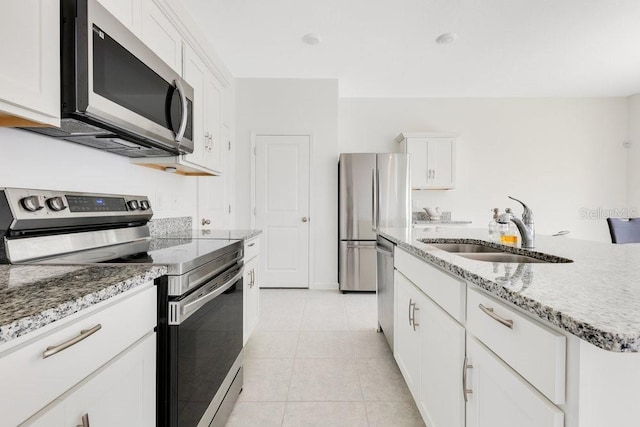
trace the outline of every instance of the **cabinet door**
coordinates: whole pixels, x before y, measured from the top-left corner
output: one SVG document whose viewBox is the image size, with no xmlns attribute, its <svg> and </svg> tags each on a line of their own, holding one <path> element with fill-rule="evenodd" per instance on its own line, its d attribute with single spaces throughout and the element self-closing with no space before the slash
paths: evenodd
<svg viewBox="0 0 640 427">
<path fill-rule="evenodd" d="M 205 88 L 208 78 L 209 72 L 205 64 L 199 56 L 187 45 L 185 45 L 184 52 L 184 79 L 194 88 L 193 111 L 193 135 L 194 149 L 193 153 L 185 155 L 186 160 L 201 166 L 205 166 L 206 160 L 209 134 L 206 130 L 205 97 Z"/>
<path fill-rule="evenodd" d="M 16 126 L 25 123 L 13 122 L 3 117 L 2 112 L 25 119 L 55 126 L 60 125 L 60 44 L 59 40 L 60 24 L 60 9 L 58 0 L 2 1 L 2 17 L 0 27 L 0 56 L 2 63 L 0 70 L 0 123 Z"/>
<path fill-rule="evenodd" d="M 434 188 L 449 189 L 454 187 L 454 144 L 453 139 L 445 138 L 429 138 L 428 142 L 427 163 L 427 173 L 428 177 L 427 188 Z"/>
<path fill-rule="evenodd" d="M 245 317 L 244 340 L 245 344 L 250 337 L 254 330 L 259 318 L 259 296 L 258 273 L 258 257 L 255 257 L 245 264 L 245 276 L 244 280 L 245 296 Z"/>
<path fill-rule="evenodd" d="M 140 36 L 140 18 L 141 0 L 98 0 L 104 7 L 132 32 L 138 36 Z"/>
<path fill-rule="evenodd" d="M 467 351 L 468 361 L 467 378 L 468 400 L 466 408 L 467 427 L 514 427 L 560 427 L 564 425 L 564 413 L 549 401 L 490 351 L 474 338 L 469 337 L 467 341 Z"/>
<path fill-rule="evenodd" d="M 142 17 L 141 40 L 172 68 L 180 74 L 182 74 L 182 37 L 174 25 L 160 9 L 157 5 L 154 0 L 143 0 L 142 11 Z"/>
<path fill-rule="evenodd" d="M 221 84 L 212 73 L 208 73 L 208 77 L 205 83 L 205 133 L 209 133 L 209 138 L 206 157 L 207 167 L 215 171 L 222 173 L 223 159 L 223 149 L 226 148 L 222 137 L 223 88 Z"/>
<path fill-rule="evenodd" d="M 407 140 L 407 153 L 410 154 L 410 169 L 411 189 L 420 189 L 428 187 L 429 183 L 429 177 L 427 161 L 428 155 L 428 142 L 426 138 L 412 138 Z"/>
<path fill-rule="evenodd" d="M 421 378 L 420 397 L 418 404 L 427 424 L 432 427 L 465 427 L 465 404 L 461 388 L 462 378 L 462 367 L 465 355 L 465 329 L 442 309 L 430 299 L 426 297 L 420 310 L 421 324 Z"/>
<path fill-rule="evenodd" d="M 394 277 L 395 296 L 394 311 L 394 356 L 409 388 L 415 400 L 419 401 L 420 383 L 421 351 L 421 343 L 422 313 L 424 297 L 407 278 L 395 270 Z"/>
<path fill-rule="evenodd" d="M 128 349 L 82 382 L 65 400 L 66 425 L 70 426 L 83 425 L 82 417 L 86 415 L 91 426 L 123 426 L 152 427 L 156 425 L 155 409 L 156 385 L 156 333 L 151 333 L 132 347 Z"/>
</svg>

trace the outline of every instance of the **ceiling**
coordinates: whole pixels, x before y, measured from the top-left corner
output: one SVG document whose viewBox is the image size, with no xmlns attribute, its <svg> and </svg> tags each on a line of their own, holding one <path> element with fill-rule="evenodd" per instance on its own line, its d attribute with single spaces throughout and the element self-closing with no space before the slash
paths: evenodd
<svg viewBox="0 0 640 427">
<path fill-rule="evenodd" d="M 626 96 L 640 92 L 640 0 L 269 0 L 181 0 L 235 77 L 250 78 L 338 78 L 341 97 L 581 97 Z M 434 39 L 446 32 L 457 33 L 456 42 L 446 45 L 437 44 Z M 322 41 L 314 46 L 303 44 L 302 39 L 306 33 L 316 33 Z"/>
</svg>

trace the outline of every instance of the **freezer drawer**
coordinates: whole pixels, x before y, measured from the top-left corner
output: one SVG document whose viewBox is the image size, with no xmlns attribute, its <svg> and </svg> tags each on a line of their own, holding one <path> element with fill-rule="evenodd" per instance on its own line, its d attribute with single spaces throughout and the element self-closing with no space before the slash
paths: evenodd
<svg viewBox="0 0 640 427">
<path fill-rule="evenodd" d="M 341 291 L 376 291 L 376 241 L 340 241 L 339 252 L 339 283 Z"/>
</svg>

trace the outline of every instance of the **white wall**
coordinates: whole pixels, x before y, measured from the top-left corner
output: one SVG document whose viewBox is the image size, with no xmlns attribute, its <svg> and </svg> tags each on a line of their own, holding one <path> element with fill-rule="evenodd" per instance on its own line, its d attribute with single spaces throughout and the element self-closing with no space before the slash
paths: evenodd
<svg viewBox="0 0 640 427">
<path fill-rule="evenodd" d="M 266 131 L 283 132 L 310 132 L 312 136 L 311 158 L 312 162 L 311 201 L 311 238 L 312 246 L 311 287 L 337 287 L 337 172 L 338 80 L 312 79 L 236 79 L 236 200 L 236 226 L 242 228 L 251 226 L 251 154 L 250 149 L 252 132 Z"/>
<path fill-rule="evenodd" d="M 628 121 L 628 140 L 630 143 L 628 161 L 628 180 L 627 194 L 628 216 L 635 217 L 640 217 L 640 93 L 628 98 L 628 110 L 629 114 Z"/>
<path fill-rule="evenodd" d="M 0 128 L 0 187 L 20 187 L 75 191 L 146 195 L 150 198 L 155 218 L 161 218 L 183 216 L 195 216 L 197 209 L 197 185 L 195 177 L 186 177 L 155 170 L 130 163 L 128 158 L 21 130 L 16 129 Z"/>
<path fill-rule="evenodd" d="M 413 191 L 416 210 L 429 205 L 452 211 L 454 218 L 473 220 L 475 227 L 486 227 L 493 207 L 512 207 L 519 216 L 522 207 L 507 198 L 507 194 L 522 199 L 534 210 L 537 233 L 547 234 L 566 229 L 571 230 L 571 237 L 610 241 L 605 220 L 608 210 L 623 209 L 626 205 L 626 150 L 622 144 L 627 137 L 627 100 L 622 98 L 573 99 L 340 99 L 339 152 L 394 151 L 398 149 L 393 140 L 401 131 L 459 132 L 457 143 L 457 189 L 449 191 Z M 640 123 L 640 100 L 635 99 L 636 115 Z M 636 142 L 640 146 L 640 129 L 636 133 Z M 640 201 L 640 189 L 636 189 L 636 200 Z"/>
</svg>

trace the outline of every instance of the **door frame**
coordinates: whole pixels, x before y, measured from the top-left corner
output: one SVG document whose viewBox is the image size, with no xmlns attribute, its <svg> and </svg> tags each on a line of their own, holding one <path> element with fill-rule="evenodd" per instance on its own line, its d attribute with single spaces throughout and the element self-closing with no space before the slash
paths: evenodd
<svg viewBox="0 0 640 427">
<path fill-rule="evenodd" d="M 251 131 L 251 146 L 250 150 L 251 164 L 251 195 L 250 193 L 251 201 L 250 211 L 251 223 L 251 229 L 255 229 L 256 217 L 256 157 L 257 153 L 256 146 L 256 138 L 260 136 L 305 136 L 309 138 L 309 162 L 308 166 L 309 178 L 309 186 L 308 190 L 309 194 L 309 236 L 308 260 L 308 289 L 313 288 L 314 269 L 314 265 L 312 261 L 314 258 L 314 243 L 315 205 L 315 201 L 313 195 L 313 189 L 315 185 L 315 177 L 312 159 L 314 156 L 314 141 L 313 132 L 309 131 Z"/>
</svg>

